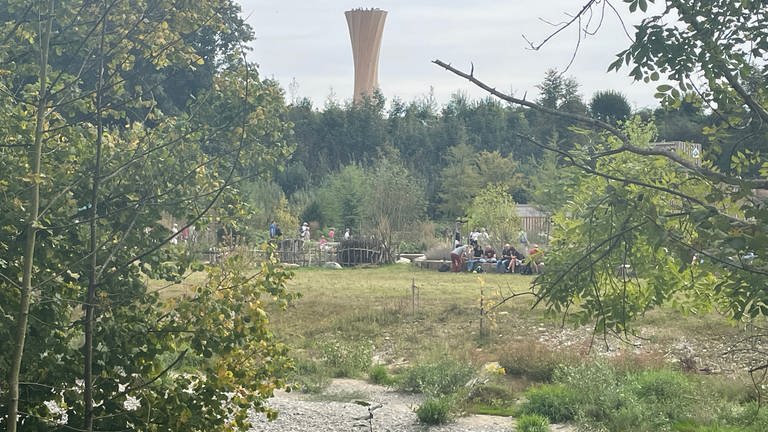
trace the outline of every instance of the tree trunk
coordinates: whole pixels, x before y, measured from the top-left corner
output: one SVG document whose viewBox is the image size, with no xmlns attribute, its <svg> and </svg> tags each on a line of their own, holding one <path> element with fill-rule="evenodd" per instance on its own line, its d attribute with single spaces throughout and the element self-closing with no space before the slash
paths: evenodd
<svg viewBox="0 0 768 432">
<path fill-rule="evenodd" d="M 15 337 L 15 348 L 9 373 L 8 431 L 13 432 L 17 431 L 18 415 L 20 370 L 23 357 L 31 300 L 32 282 L 37 231 L 40 227 L 39 219 L 40 199 L 40 181 L 44 126 L 48 103 L 47 82 L 48 50 L 52 26 L 55 0 L 49 0 L 46 23 L 41 25 L 41 42 L 39 78 L 40 83 L 38 99 L 33 147 L 29 156 L 29 164 L 32 170 L 30 174 L 32 184 L 29 210 L 23 256 L 23 272 L 16 332 Z"/>
<path fill-rule="evenodd" d="M 104 128 L 102 115 L 104 68 L 104 49 L 107 14 L 107 8 L 105 3 L 104 8 L 104 15 L 102 18 L 99 51 L 99 68 L 96 92 L 96 109 L 97 131 L 92 182 L 89 230 L 89 281 L 84 309 L 85 314 L 84 321 L 84 368 L 83 372 L 84 388 L 84 429 L 89 432 L 93 431 L 94 414 L 93 385 L 93 340 L 95 311 L 97 299 L 96 292 L 98 281 L 98 232 L 97 225 L 98 215 L 99 193 L 101 182 L 101 160 Z"/>
</svg>

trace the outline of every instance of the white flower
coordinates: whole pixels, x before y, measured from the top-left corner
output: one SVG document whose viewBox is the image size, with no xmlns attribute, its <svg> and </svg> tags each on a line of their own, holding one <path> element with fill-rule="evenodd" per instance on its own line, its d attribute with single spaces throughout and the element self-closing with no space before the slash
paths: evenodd
<svg viewBox="0 0 768 432">
<path fill-rule="evenodd" d="M 131 396 L 127 396 L 125 402 L 124 400 L 123 406 L 126 410 L 130 411 L 134 411 L 140 408 L 141 406 L 140 400 L 138 398 Z"/>
<path fill-rule="evenodd" d="M 120 393 L 124 392 L 127 387 L 127 384 L 118 383 L 118 392 L 120 392 Z"/>
<path fill-rule="evenodd" d="M 46 401 L 43 403 L 48 410 L 51 414 L 55 414 L 58 413 L 61 409 L 56 401 L 52 400 L 48 400 L 50 401 Z"/>
<path fill-rule="evenodd" d="M 49 420 L 56 424 L 63 425 L 68 422 L 68 415 L 65 409 L 59 405 L 57 401 L 51 400 L 43 402 L 49 413 L 53 417 Z"/>
</svg>

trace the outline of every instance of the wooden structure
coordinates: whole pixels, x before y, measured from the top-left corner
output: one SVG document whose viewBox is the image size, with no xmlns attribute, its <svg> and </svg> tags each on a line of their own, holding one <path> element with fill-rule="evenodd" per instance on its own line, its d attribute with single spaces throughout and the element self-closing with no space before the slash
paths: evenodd
<svg viewBox="0 0 768 432">
<path fill-rule="evenodd" d="M 279 241 L 277 248 L 278 257 L 281 262 L 303 266 L 322 265 L 328 262 L 335 262 L 343 266 L 351 266 L 363 264 L 380 264 L 383 256 L 381 242 L 374 240 L 360 239 L 345 240 L 340 242 L 329 242 L 322 245 L 315 241 L 306 241 L 299 239 L 284 239 Z"/>
<path fill-rule="evenodd" d="M 516 205 L 518 217 L 520 218 L 521 227 L 526 233 L 530 243 L 548 243 L 551 227 L 550 215 L 542 211 L 531 205 L 523 204 Z"/>
</svg>

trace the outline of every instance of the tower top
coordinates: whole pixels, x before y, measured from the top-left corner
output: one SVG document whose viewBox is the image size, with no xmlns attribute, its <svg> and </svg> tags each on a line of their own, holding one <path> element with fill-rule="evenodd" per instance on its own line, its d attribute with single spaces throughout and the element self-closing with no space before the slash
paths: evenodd
<svg viewBox="0 0 768 432">
<path fill-rule="evenodd" d="M 381 43 L 387 11 L 376 8 L 366 9 L 359 8 L 346 11 L 345 14 L 349 29 L 353 55 L 355 80 L 353 99 L 356 103 L 362 101 L 364 96 L 370 96 L 378 87 L 378 63 Z"/>
</svg>

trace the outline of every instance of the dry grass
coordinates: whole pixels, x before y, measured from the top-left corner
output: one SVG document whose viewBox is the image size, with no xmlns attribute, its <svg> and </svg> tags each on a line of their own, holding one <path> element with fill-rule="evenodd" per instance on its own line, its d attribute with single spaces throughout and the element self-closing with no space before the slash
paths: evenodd
<svg viewBox="0 0 768 432">
<path fill-rule="evenodd" d="M 575 362 L 587 355 L 606 350 L 606 341 L 617 363 L 629 358 L 632 364 L 643 358 L 648 363 L 673 362 L 678 354 L 675 349 L 683 343 L 684 349 L 701 347 L 715 357 L 722 342 L 738 338 L 741 330 L 717 315 L 685 316 L 673 310 L 663 309 L 650 313 L 636 325 L 642 338 L 635 347 L 615 340 L 607 341 L 593 335 L 590 327 L 562 327 L 560 317 L 549 315 L 541 309 L 530 310 L 534 296 L 524 295 L 508 301 L 486 316 L 483 323 L 488 337 L 480 337 L 480 302 L 482 297 L 487 308 L 510 294 L 528 292 L 533 277 L 507 274 L 443 273 L 401 265 L 383 267 L 342 269 L 299 268 L 289 283 L 289 288 L 303 295 L 285 311 L 271 310 L 271 325 L 275 333 L 293 348 L 299 357 L 313 358 L 319 344 L 330 339 L 373 346 L 373 364 L 387 364 L 391 369 L 446 355 L 476 364 L 508 358 L 514 360 L 568 359 Z M 181 284 L 152 283 L 168 297 L 194 294 L 194 286 L 202 282 L 203 274 L 192 274 Z M 512 354 L 527 346 L 538 346 L 533 354 Z M 551 355 L 543 351 L 566 352 L 567 356 Z"/>
<path fill-rule="evenodd" d="M 529 291 L 532 277 L 504 274 L 440 273 L 401 265 L 387 267 L 335 270 L 298 268 L 288 287 L 301 293 L 302 297 L 286 311 L 272 314 L 272 324 L 275 332 L 297 350 L 311 349 L 315 342 L 329 337 L 350 341 L 364 341 L 374 344 L 374 362 L 395 365 L 414 362 L 447 354 L 477 364 L 509 356 L 510 347 L 520 347 L 532 342 L 555 351 L 566 351 L 572 360 L 605 348 L 603 339 L 592 337 L 591 328 L 562 328 L 560 317 L 552 316 L 540 309 L 530 310 L 534 297 L 529 295 L 518 297 L 500 306 L 487 316 L 483 324 L 488 331 L 488 337 L 480 337 L 480 308 L 481 290 L 485 305 L 493 304 L 509 294 Z M 640 321 L 641 334 L 651 337 L 639 348 L 613 340 L 610 348 L 655 357 L 647 352 L 660 352 L 676 340 L 694 338 L 698 335 L 725 335 L 734 330 L 720 317 L 685 317 L 675 311 L 663 310 L 649 316 L 650 328 Z"/>
</svg>

